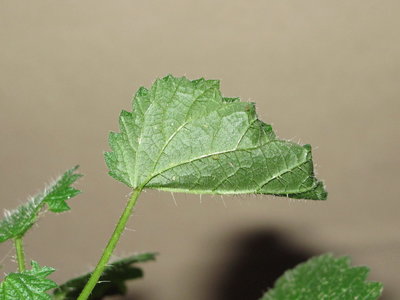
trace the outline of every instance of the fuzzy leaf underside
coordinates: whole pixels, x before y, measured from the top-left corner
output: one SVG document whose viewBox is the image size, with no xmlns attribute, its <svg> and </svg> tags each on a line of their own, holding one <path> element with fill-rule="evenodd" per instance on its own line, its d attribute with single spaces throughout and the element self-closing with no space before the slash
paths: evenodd
<svg viewBox="0 0 400 300">
<path fill-rule="evenodd" d="M 322 300 L 335 300 L 352 299 L 375 300 L 380 296 L 383 288 L 381 283 L 366 281 L 369 270 L 367 267 L 350 267 L 350 258 L 346 257 L 335 258 L 329 254 L 325 254 L 311 259 L 286 272 L 275 282 L 275 286 L 264 295 L 260 300 L 292 300 L 290 299 L 303 300 L 315 299 Z"/>
<path fill-rule="evenodd" d="M 242 102 L 237 98 L 223 98 L 219 88 L 219 81 L 200 79 L 191 81 L 183 77 L 178 79 L 170 75 L 156 81 L 150 89 L 140 88 L 134 97 L 132 112 L 122 111 L 120 118 L 120 133 L 110 133 L 109 142 L 112 151 L 105 153 L 105 159 L 111 176 L 132 188 L 150 188 L 176 192 L 219 194 L 241 194 L 246 193 L 269 194 L 307 199 L 326 199 L 327 194 L 322 183 L 315 178 L 310 145 L 303 146 L 287 141 L 277 139 L 270 125 L 264 123 L 257 118 L 254 103 Z"/>
<path fill-rule="evenodd" d="M 87 300 L 94 300 L 101 299 L 106 296 L 117 295 L 123 295 L 126 291 L 126 281 L 143 277 L 143 271 L 139 268 L 132 266 L 134 264 L 149 261 L 155 259 L 155 253 L 143 253 L 115 261 L 107 266 L 98 283 Z M 54 300 L 73 300 L 77 298 L 83 289 L 91 274 L 89 273 L 73 279 L 61 285 L 56 289 L 54 291 Z"/>
<path fill-rule="evenodd" d="M 0 283 L 0 300 L 23 300 L 50 300 L 53 298 L 45 292 L 54 288 L 58 285 L 51 280 L 45 278 L 49 275 L 54 272 L 54 269 L 49 267 L 41 267 L 34 261 L 31 262 L 32 268 L 31 270 L 26 270 L 20 273 L 11 273 L 6 276 L 3 282 Z"/>
<path fill-rule="evenodd" d="M 45 204 L 47 204 L 49 210 L 53 212 L 59 213 L 70 209 L 66 201 L 80 193 L 80 191 L 70 186 L 83 175 L 74 173 L 77 170 L 78 166 L 77 166 L 67 171 L 42 192 L 33 197 L 26 203 L 13 210 L 6 213 L 4 218 L 0 222 L 0 243 L 10 239 L 21 237 L 30 229 L 37 220 L 39 213 Z"/>
</svg>

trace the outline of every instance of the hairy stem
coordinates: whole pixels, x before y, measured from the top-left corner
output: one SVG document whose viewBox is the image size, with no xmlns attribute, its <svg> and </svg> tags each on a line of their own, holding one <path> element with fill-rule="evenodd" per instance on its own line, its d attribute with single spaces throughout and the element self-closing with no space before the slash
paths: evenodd
<svg viewBox="0 0 400 300">
<path fill-rule="evenodd" d="M 141 193 L 141 189 L 135 189 L 132 194 L 117 224 L 111 237 L 108 242 L 98 263 L 89 280 L 82 291 L 77 300 L 86 300 L 90 295 L 92 291 L 96 285 L 106 266 L 123 232 L 135 205 L 139 195 Z"/>
<path fill-rule="evenodd" d="M 23 244 L 22 237 L 19 237 L 14 239 L 14 243 L 16 251 L 16 255 L 18 266 L 19 273 L 25 271 L 25 257 Z"/>
</svg>

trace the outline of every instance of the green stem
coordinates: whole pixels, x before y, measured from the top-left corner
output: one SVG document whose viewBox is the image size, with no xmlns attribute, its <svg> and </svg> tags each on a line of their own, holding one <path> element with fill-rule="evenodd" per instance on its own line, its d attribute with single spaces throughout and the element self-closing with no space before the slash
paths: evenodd
<svg viewBox="0 0 400 300">
<path fill-rule="evenodd" d="M 135 189 L 132 194 L 117 224 L 111 237 L 108 242 L 98 263 L 89 280 L 82 291 L 77 300 L 86 300 L 90 295 L 92 291 L 96 285 L 106 266 L 123 232 L 135 205 L 139 195 L 141 193 L 141 189 Z"/>
<path fill-rule="evenodd" d="M 19 272 L 21 272 L 25 271 L 25 257 L 23 244 L 22 237 L 19 237 L 14 239 L 14 243 L 16 251 L 16 255 L 17 259 Z"/>
</svg>

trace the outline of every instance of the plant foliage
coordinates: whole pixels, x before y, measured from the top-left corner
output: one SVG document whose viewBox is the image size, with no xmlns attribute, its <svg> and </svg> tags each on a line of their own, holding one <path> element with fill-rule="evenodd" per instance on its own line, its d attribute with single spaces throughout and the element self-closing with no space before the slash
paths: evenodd
<svg viewBox="0 0 400 300">
<path fill-rule="evenodd" d="M 0 283 L 0 300 L 50 300 L 52 299 L 50 295 L 45 292 L 56 287 L 56 283 L 46 278 L 49 275 L 54 272 L 54 269 L 49 267 L 40 267 L 36 261 L 31 261 L 32 269 L 17 273 L 11 273 L 6 276 L 3 282 Z"/>
<path fill-rule="evenodd" d="M 127 288 L 126 285 L 126 281 L 143 277 L 143 271 L 139 268 L 131 265 L 138 263 L 144 262 L 155 259 L 155 253 L 143 253 L 118 260 L 108 265 L 95 288 L 88 299 L 93 300 L 101 299 L 106 296 L 117 295 L 121 295 L 125 294 Z M 58 287 L 54 292 L 54 300 L 73 300 L 77 298 L 83 289 L 91 274 L 89 273 L 73 279 L 72 279 Z"/>
<path fill-rule="evenodd" d="M 325 200 L 328 196 L 323 184 L 315 177 L 310 145 L 301 145 L 276 138 L 271 126 L 259 120 L 256 114 L 254 103 L 241 102 L 239 98 L 226 98 L 221 95 L 219 81 L 200 79 L 191 81 L 183 77 L 177 78 L 170 75 L 156 81 L 150 89 L 140 88 L 133 98 L 132 112 L 122 111 L 120 118 L 120 133 L 110 133 L 109 142 L 112 151 L 105 153 L 105 159 L 111 176 L 129 186 L 134 190 L 98 265 L 94 271 L 70 280 L 59 286 L 46 277 L 55 271 L 49 267 L 41 267 L 33 260 L 31 270 L 26 270 L 22 238 L 37 220 L 39 214 L 44 207 L 53 212 L 60 213 L 70 209 L 66 201 L 81 192 L 71 185 L 83 175 L 75 173 L 77 166 L 67 171 L 45 190 L 11 212 L 7 212 L 5 218 L 0 221 L 0 243 L 14 238 L 20 272 L 8 274 L 0 284 L 0 300 L 66 300 L 83 299 L 97 300 L 108 296 L 126 294 L 126 281 L 142 277 L 144 272 L 133 264 L 156 259 L 154 253 L 145 253 L 132 256 L 107 264 L 131 214 L 142 188 L 150 188 L 178 192 L 218 194 L 269 194 L 294 198 Z M 366 281 L 369 269 L 365 267 L 351 267 L 349 257 L 334 258 L 330 253 L 313 258 L 282 275 L 275 284 L 260 300 L 298 300 L 319 299 L 323 300 L 356 299 L 374 300 L 381 296 L 382 283 Z M 55 287 L 52 297 L 46 292 Z"/>
<path fill-rule="evenodd" d="M 265 294 L 261 300 L 292 300 L 290 299 L 303 300 L 315 299 L 324 300 L 361 299 L 366 300 L 375 300 L 380 296 L 383 288 L 381 283 L 365 281 L 370 270 L 366 267 L 350 267 L 350 257 L 334 258 L 330 253 L 312 258 L 306 262 L 299 265 L 293 269 L 285 272 L 276 282 L 274 287 Z"/>
<path fill-rule="evenodd" d="M 105 154 L 105 159 L 111 176 L 132 188 L 151 188 L 176 192 L 220 194 L 236 194 L 245 193 L 268 194 L 308 199 L 326 199 L 327 194 L 322 183 L 315 178 L 310 145 L 301 146 L 292 142 L 277 139 L 270 125 L 264 123 L 257 118 L 254 103 L 242 102 L 237 98 L 226 98 L 221 95 L 219 81 L 202 79 L 191 81 L 184 77 L 178 78 L 169 76 L 157 80 L 150 89 L 140 88 L 134 97 L 132 112 L 122 111 L 120 118 L 120 133 L 110 133 L 109 142 L 112 151 Z"/>
<path fill-rule="evenodd" d="M 77 166 L 67 171 L 42 192 L 33 197 L 26 203 L 21 205 L 14 210 L 5 213 L 5 218 L 0 221 L 0 242 L 3 242 L 7 240 L 22 237 L 33 225 L 36 221 L 39 213 L 45 204 L 46 204 L 49 210 L 56 213 L 63 212 L 70 209 L 66 201 L 80 193 L 80 191 L 70 186 L 83 175 L 74 173 L 78 167 Z"/>
</svg>

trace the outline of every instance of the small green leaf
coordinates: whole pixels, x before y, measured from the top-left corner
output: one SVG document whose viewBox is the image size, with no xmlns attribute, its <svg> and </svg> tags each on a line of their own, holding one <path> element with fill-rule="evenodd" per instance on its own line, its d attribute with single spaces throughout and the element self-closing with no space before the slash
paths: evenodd
<svg viewBox="0 0 400 300">
<path fill-rule="evenodd" d="M 70 186 L 83 175 L 74 173 L 77 170 L 78 166 L 77 166 L 67 171 L 52 184 L 41 193 L 33 197 L 26 203 L 21 205 L 13 211 L 6 211 L 4 219 L 0 221 L 0 242 L 19 237 L 22 237 L 32 226 L 36 222 L 39 212 L 46 203 L 50 211 L 59 213 L 70 209 L 66 202 L 69 199 L 80 193 L 80 191 Z"/>
<path fill-rule="evenodd" d="M 240 194 L 245 193 L 270 194 L 295 198 L 316 199 L 326 199 L 327 194 L 322 183 L 315 178 L 311 153 L 311 146 L 307 145 L 302 146 L 291 142 L 277 139 L 270 125 L 264 123 L 257 118 L 254 103 L 242 102 L 237 98 L 222 98 L 219 86 L 219 81 L 202 79 L 191 81 L 184 77 L 178 78 L 169 76 L 157 80 L 150 89 L 140 88 L 134 97 L 132 112 L 122 111 L 120 118 L 120 133 L 110 133 L 109 142 L 112 151 L 105 154 L 105 159 L 111 176 L 132 188 L 151 188 L 175 192 L 222 194 Z"/>
<path fill-rule="evenodd" d="M 383 288 L 381 283 L 365 281 L 370 270 L 366 267 L 350 267 L 350 257 L 346 257 L 334 258 L 330 253 L 312 258 L 306 262 L 299 265 L 293 269 L 285 272 L 276 282 L 274 287 L 265 294 L 261 300 L 307 300 L 311 299 L 328 300 L 356 299 L 371 300 L 377 299 L 381 294 Z"/>
<path fill-rule="evenodd" d="M 50 211 L 58 213 L 66 211 L 70 209 L 66 201 L 82 192 L 70 186 L 83 175 L 74 173 L 79 166 L 75 166 L 75 167 L 67 171 L 48 188 L 44 192 L 42 195 L 38 195 L 39 199 L 37 202 L 47 203 Z"/>
<path fill-rule="evenodd" d="M 48 300 L 52 299 L 50 295 L 45 292 L 58 286 L 56 283 L 46 278 L 49 275 L 54 272 L 54 269 L 49 267 L 40 267 L 37 262 L 33 261 L 31 262 L 32 268 L 31 270 L 26 270 L 20 273 L 11 273 L 6 276 L 3 282 L 0 283 L 0 300 Z"/>
<path fill-rule="evenodd" d="M 143 271 L 139 268 L 132 266 L 132 264 L 154 260 L 156 254 L 152 253 L 144 253 L 137 255 L 131 256 L 114 262 L 108 265 L 100 278 L 99 282 L 91 293 L 89 300 L 94 300 L 101 299 L 105 296 L 118 295 L 123 295 L 126 291 L 126 281 L 143 277 Z M 72 300 L 77 298 L 83 289 L 91 274 L 89 273 L 73 279 L 59 286 L 54 292 L 54 300 Z"/>
</svg>

